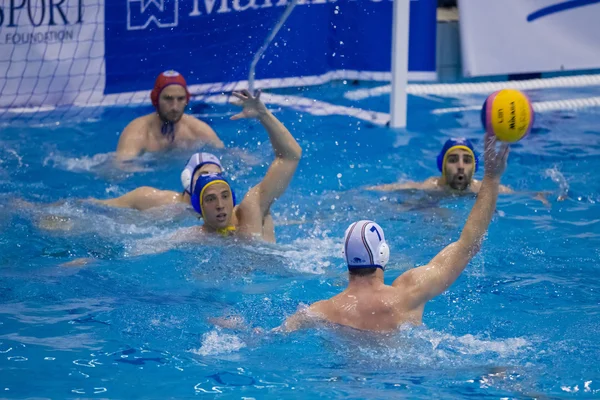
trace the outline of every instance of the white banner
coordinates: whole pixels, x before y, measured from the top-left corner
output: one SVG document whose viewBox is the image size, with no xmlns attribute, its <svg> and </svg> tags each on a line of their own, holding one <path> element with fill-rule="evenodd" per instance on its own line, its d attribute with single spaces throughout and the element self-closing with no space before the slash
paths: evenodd
<svg viewBox="0 0 600 400">
<path fill-rule="evenodd" d="M 33 106 L 48 104 L 55 106 L 98 100 L 102 98 L 105 79 L 104 66 L 104 0 L 12 0 L 0 2 L 0 107 Z"/>
<path fill-rule="evenodd" d="M 594 69 L 600 68 L 600 0 L 459 0 L 461 47 L 463 67 L 463 75 L 470 76 L 503 75 L 507 74 Z"/>
</svg>

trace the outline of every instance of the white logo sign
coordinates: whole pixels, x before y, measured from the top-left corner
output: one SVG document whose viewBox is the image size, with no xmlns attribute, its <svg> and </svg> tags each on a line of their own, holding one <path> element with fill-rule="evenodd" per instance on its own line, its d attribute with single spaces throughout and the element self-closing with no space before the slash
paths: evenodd
<svg viewBox="0 0 600 400">
<path fill-rule="evenodd" d="M 127 30 L 141 30 L 145 29 L 153 22 L 158 28 L 178 27 L 178 0 L 127 0 Z"/>
</svg>

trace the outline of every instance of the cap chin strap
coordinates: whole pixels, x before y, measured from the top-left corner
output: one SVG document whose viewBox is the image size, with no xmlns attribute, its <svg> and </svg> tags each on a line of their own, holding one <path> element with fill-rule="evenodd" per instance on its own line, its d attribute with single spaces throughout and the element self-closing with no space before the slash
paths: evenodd
<svg viewBox="0 0 600 400">
<path fill-rule="evenodd" d="M 228 227 L 216 229 L 218 230 L 215 231 L 220 235 L 225 236 L 229 236 L 236 232 L 236 227 L 234 226 L 226 226 Z"/>
<path fill-rule="evenodd" d="M 162 135 L 168 138 L 170 142 L 174 141 L 175 122 L 165 120 L 159 115 L 160 118 L 162 122 L 161 129 L 161 131 Z"/>
</svg>

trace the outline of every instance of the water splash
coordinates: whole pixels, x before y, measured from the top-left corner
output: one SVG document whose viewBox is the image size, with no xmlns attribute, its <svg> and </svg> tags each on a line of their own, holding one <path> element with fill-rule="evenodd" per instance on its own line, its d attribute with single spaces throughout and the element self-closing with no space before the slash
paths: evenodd
<svg viewBox="0 0 600 400">
<path fill-rule="evenodd" d="M 201 347 L 191 351 L 192 353 L 203 356 L 224 354 L 236 352 L 247 346 L 240 338 L 234 335 L 223 333 L 217 330 L 212 330 L 212 331 L 205 333 L 202 338 Z"/>
<path fill-rule="evenodd" d="M 569 184 L 564 176 L 558 168 L 558 166 L 554 166 L 553 168 L 547 169 L 545 171 L 545 175 L 551 178 L 554 182 L 558 184 L 559 188 L 559 194 L 558 199 L 563 200 L 568 197 L 569 188 Z"/>
</svg>

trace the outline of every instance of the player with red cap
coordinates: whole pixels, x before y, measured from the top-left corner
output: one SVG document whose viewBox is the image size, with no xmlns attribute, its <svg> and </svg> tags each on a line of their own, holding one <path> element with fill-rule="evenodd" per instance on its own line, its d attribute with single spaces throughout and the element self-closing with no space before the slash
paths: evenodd
<svg viewBox="0 0 600 400">
<path fill-rule="evenodd" d="M 136 119 L 129 124 L 122 133 L 117 148 L 117 157 L 120 161 L 134 158 L 146 152 L 156 152 L 177 147 L 187 147 L 202 141 L 217 148 L 225 147 L 212 128 L 193 116 L 185 114 L 185 108 L 189 104 L 190 96 L 185 79 L 181 74 L 175 71 L 170 70 L 161 73 L 157 78 L 150 95 L 152 103 L 155 108 L 156 112 Z"/>
<path fill-rule="evenodd" d="M 233 189 L 223 170 L 220 160 L 215 155 L 203 152 L 192 155 L 181 174 L 182 192 L 155 189 L 147 186 L 141 187 L 118 198 L 105 200 L 92 200 L 109 206 L 133 208 L 140 210 L 180 203 L 190 204 L 205 222 L 198 226 L 184 229 L 175 233 L 174 237 L 176 241 L 196 240 L 198 236 L 208 234 L 234 235 L 242 237 L 274 242 L 275 236 L 273 220 L 270 210 L 275 200 L 281 197 L 294 176 L 302 153 L 302 149 L 287 128 L 271 113 L 260 99 L 260 90 L 253 95 L 247 90 L 231 93 L 237 100 L 235 104 L 242 107 L 242 111 L 231 117 L 231 120 L 249 118 L 258 120 L 268 134 L 275 157 L 261 181 L 250 189 L 238 203 Z"/>
</svg>

